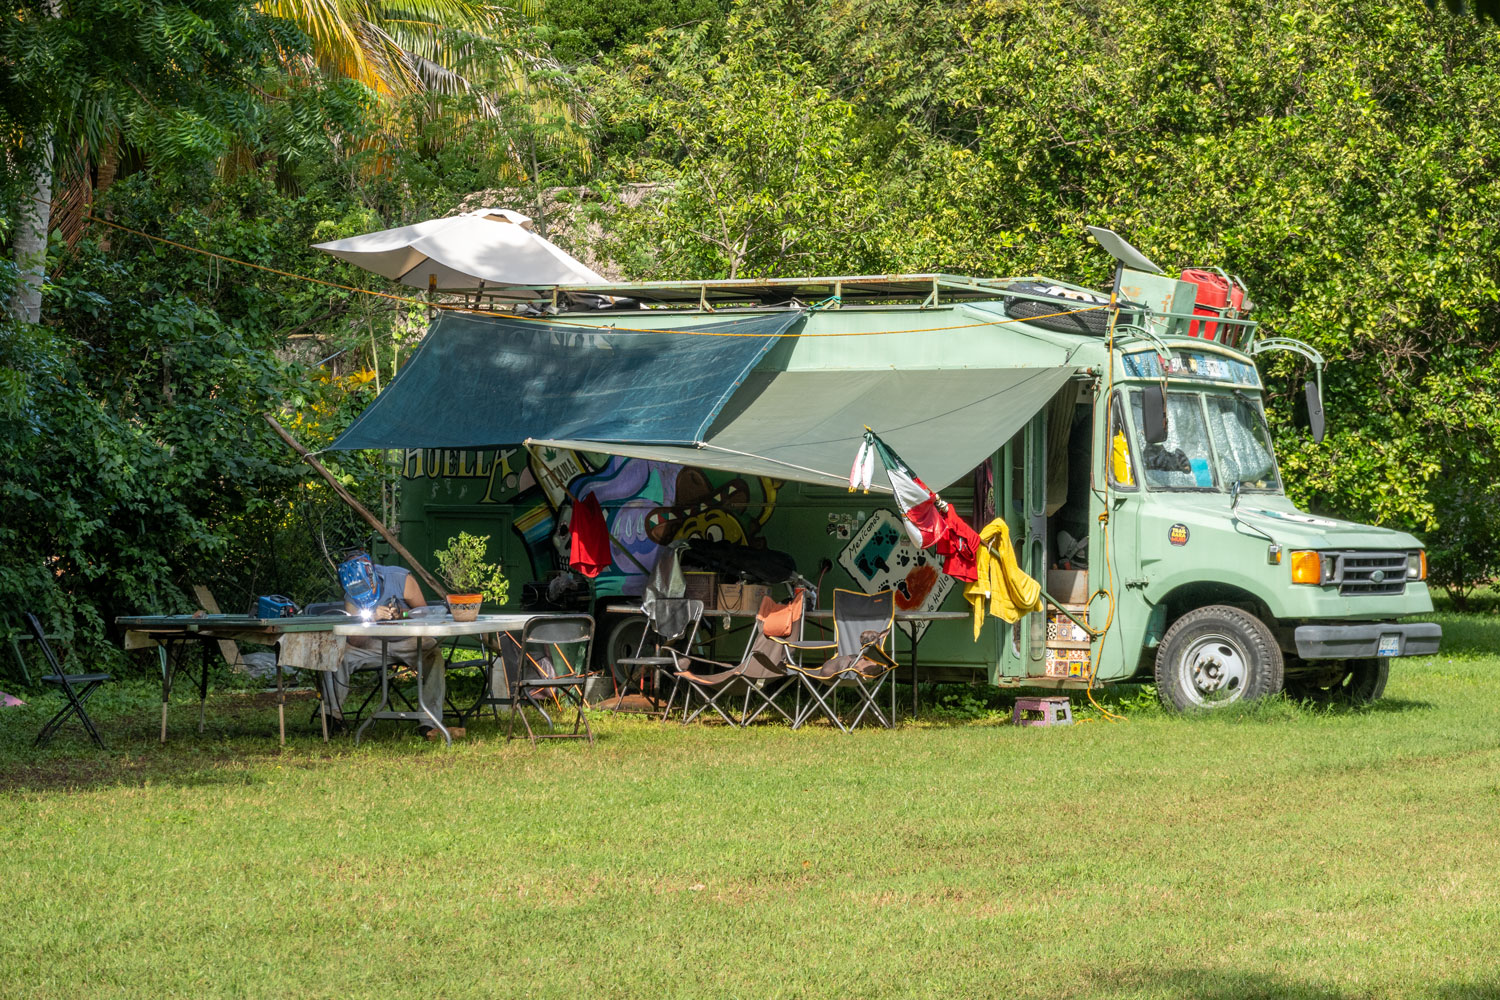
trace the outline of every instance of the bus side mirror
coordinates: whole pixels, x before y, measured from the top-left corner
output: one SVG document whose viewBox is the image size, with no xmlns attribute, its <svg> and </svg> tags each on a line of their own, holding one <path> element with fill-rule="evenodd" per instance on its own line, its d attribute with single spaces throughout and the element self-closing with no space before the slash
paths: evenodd
<svg viewBox="0 0 1500 1000">
<path fill-rule="evenodd" d="M 1315 382 L 1308 380 L 1304 387 L 1310 429 L 1315 443 L 1322 443 L 1325 433 L 1325 418 L 1323 405 L 1319 388 Z"/>
<path fill-rule="evenodd" d="M 1164 390 L 1159 384 L 1145 387 L 1142 392 L 1142 431 L 1145 441 L 1150 444 L 1162 444 L 1166 442 L 1168 434 L 1165 398 Z"/>
</svg>

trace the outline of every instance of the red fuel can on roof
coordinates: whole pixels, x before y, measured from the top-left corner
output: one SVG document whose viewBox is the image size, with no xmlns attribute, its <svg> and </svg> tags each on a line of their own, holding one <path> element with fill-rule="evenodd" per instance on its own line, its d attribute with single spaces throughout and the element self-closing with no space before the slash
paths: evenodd
<svg viewBox="0 0 1500 1000">
<path fill-rule="evenodd" d="M 1196 284 L 1197 290 L 1193 312 L 1197 315 L 1217 317 L 1237 316 L 1242 306 L 1245 293 L 1244 285 L 1238 280 L 1217 269 L 1188 268 L 1181 273 L 1180 280 Z M 1201 322 L 1194 320 L 1188 324 L 1188 335 L 1208 340 L 1236 340 L 1230 328 L 1226 327 L 1221 338 L 1220 323 L 1208 321 Z"/>
</svg>

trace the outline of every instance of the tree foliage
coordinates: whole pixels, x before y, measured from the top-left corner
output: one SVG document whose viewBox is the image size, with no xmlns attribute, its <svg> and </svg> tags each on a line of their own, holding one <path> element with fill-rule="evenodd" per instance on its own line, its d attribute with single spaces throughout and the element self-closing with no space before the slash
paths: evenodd
<svg viewBox="0 0 1500 1000">
<path fill-rule="evenodd" d="M 1480 484 L 1493 483 L 1500 428 L 1494 405 L 1500 289 L 1500 211 L 1497 33 L 1489 24 L 1410 3 L 1332 8 L 1312 3 L 1061 3 L 1032 0 L 923 4 L 900 0 L 736 5 L 721 46 L 708 52 L 684 35 L 635 47 L 618 70 L 615 130 L 645 136 L 633 169 L 662 183 L 662 196 L 629 219 L 617 258 L 638 273 L 928 271 L 986 274 L 1048 273 L 1104 283 L 1108 259 L 1082 238 L 1086 223 L 1114 227 L 1167 267 L 1215 263 L 1247 279 L 1268 333 L 1304 339 L 1328 357 L 1329 440 L 1317 448 L 1291 420 L 1292 396 L 1309 370 L 1298 358 L 1271 359 L 1273 414 L 1290 490 L 1315 509 L 1425 532 L 1437 549 L 1470 553 L 1434 566 L 1434 578 L 1462 589 L 1494 573 L 1493 542 L 1500 521 Z"/>
<path fill-rule="evenodd" d="M 1493 23 L 1414 0 L 1332 8 L 1308 2 L 1162 5 L 1139 0 L 856 0 L 625 3 L 605 11 L 556 0 L 540 16 L 553 56 L 523 22 L 441 24 L 440 3 L 403 29 L 392 6 L 347 4 L 409 55 L 422 55 L 484 87 L 378 87 L 341 73 L 310 21 L 299 27 L 235 0 L 85 0 L 53 6 L 13 2 L 0 33 L 0 129 L 9 144 L 0 174 L 10 196 L 26 181 L 27 136 L 56 127 L 68 153 L 123 138 L 122 176 L 99 208 L 129 227 L 284 271 L 382 291 L 390 286 L 311 251 L 308 244 L 447 213 L 476 191 L 567 183 L 579 192 L 635 191 L 598 209 L 589 249 L 629 276 L 663 278 L 942 270 L 987 275 L 1043 273 L 1104 284 L 1110 261 L 1083 237 L 1084 224 L 1110 225 L 1167 267 L 1219 264 L 1248 281 L 1267 333 L 1304 339 L 1325 355 L 1330 436 L 1316 447 L 1292 413 L 1308 364 L 1294 355 L 1267 356 L 1271 414 L 1289 490 L 1312 509 L 1419 531 L 1429 540 L 1433 579 L 1460 595 L 1500 573 L 1500 370 L 1494 355 L 1500 306 L 1499 64 Z M 54 242 L 46 325 L 0 327 L 0 598 L 9 607 L 38 607 L 100 639 L 115 613 L 187 608 L 186 584 L 207 580 L 231 609 L 262 591 L 312 598 L 331 583 L 321 548 L 362 541 L 362 534 L 266 431 L 261 415 L 272 411 L 312 448 L 326 445 L 417 343 L 425 321 L 421 308 L 226 264 L 129 234 L 94 228 L 72 250 Z M 385 456 L 326 456 L 371 509 L 393 512 L 395 476 Z M 548 94 L 598 114 L 592 124 L 534 99 Z"/>
<path fill-rule="evenodd" d="M 224 153 L 235 135 L 253 131 L 260 103 L 257 91 L 277 53 L 303 51 L 306 39 L 290 24 L 265 15 L 244 0 L 146 0 L 127 3 L 120 0 L 10 0 L 0 30 L 0 133 L 7 145 L 8 175 L 17 161 L 32 157 L 38 137 L 51 137 L 67 155 L 93 153 L 122 138 L 164 162 L 190 162 Z"/>
<path fill-rule="evenodd" d="M 655 31 L 694 27 L 705 24 L 721 26 L 730 6 L 728 0 L 620 0 L 606 5 L 588 0 L 546 0 L 540 15 L 555 58 L 567 65 L 612 56 L 625 46 L 637 43 Z"/>
</svg>

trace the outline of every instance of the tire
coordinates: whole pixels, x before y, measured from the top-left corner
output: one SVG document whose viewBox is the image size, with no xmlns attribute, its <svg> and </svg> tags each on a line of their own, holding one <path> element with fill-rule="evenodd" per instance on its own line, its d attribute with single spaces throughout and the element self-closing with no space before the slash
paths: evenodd
<svg viewBox="0 0 1500 1000">
<path fill-rule="evenodd" d="M 1368 658 L 1345 661 L 1344 670 L 1325 686 L 1312 678 L 1288 680 L 1287 685 L 1288 696 L 1321 703 L 1335 703 L 1356 706 L 1367 705 L 1383 698 L 1389 675 L 1390 658 Z"/>
<path fill-rule="evenodd" d="M 1006 316 L 1026 321 L 1031 325 L 1054 332 L 1090 336 L 1103 337 L 1108 333 L 1110 311 L 1105 309 L 1092 309 L 1084 313 L 1075 310 L 1108 304 L 1108 297 L 1100 295 L 1085 296 L 1078 292 L 1040 282 L 1016 282 L 1008 287 L 1014 291 L 1030 295 L 1046 296 L 1044 300 L 1013 298 L 1004 299 Z M 1133 303 L 1121 302 L 1122 311 L 1132 307 L 1139 309 Z M 1129 321 L 1128 317 L 1122 316 L 1121 322 Z"/>
<path fill-rule="evenodd" d="M 622 669 L 617 665 L 620 658 L 634 655 L 639 645 L 646 627 L 646 619 L 640 615 L 631 615 L 618 618 L 612 624 L 601 650 L 604 659 L 601 666 L 613 674 L 615 683 L 623 690 L 626 685 L 637 680 L 634 676 L 622 675 Z"/>
<path fill-rule="evenodd" d="M 1217 708 L 1278 693 L 1283 687 L 1284 663 L 1282 654 L 1269 628 L 1257 616 L 1233 606 L 1215 605 L 1193 610 L 1177 620 L 1166 633 L 1157 652 L 1154 680 L 1160 702 L 1169 709 L 1184 711 Z"/>
<path fill-rule="evenodd" d="M 618 664 L 619 659 L 633 656 L 639 647 L 646 628 L 646 619 L 642 614 L 617 617 L 609 626 L 608 638 L 595 654 L 605 659 L 595 661 L 597 667 L 610 673 L 621 690 L 628 686 L 637 684 L 640 679 L 639 668 L 631 672 Z M 695 651 L 702 655 L 706 655 L 714 633 L 711 623 L 706 620 L 700 624 Z"/>
</svg>

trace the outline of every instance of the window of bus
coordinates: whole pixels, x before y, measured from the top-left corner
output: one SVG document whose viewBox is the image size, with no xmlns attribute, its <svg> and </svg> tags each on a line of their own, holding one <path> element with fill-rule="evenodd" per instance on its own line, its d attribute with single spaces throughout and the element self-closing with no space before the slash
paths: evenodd
<svg viewBox="0 0 1500 1000">
<path fill-rule="evenodd" d="M 1129 440 L 1124 424 L 1120 396 L 1116 394 L 1110 407 L 1109 445 L 1107 463 L 1110 485 L 1116 489 L 1133 490 L 1137 488 L 1137 483 Z"/>
<path fill-rule="evenodd" d="M 1236 392 L 1231 395 L 1212 394 L 1206 397 L 1209 421 L 1221 476 L 1226 485 L 1237 484 L 1246 491 L 1279 492 L 1281 487 L 1272 444 L 1263 413 L 1258 403 L 1243 393 Z"/>
<path fill-rule="evenodd" d="M 1218 489 L 1214 466 L 1214 457 L 1200 392 L 1167 392 L 1166 397 L 1167 423 L 1167 440 L 1161 443 L 1147 443 L 1142 450 L 1141 461 L 1146 485 L 1153 489 L 1188 491 L 1213 491 Z M 1142 427 L 1143 411 L 1142 393 L 1138 389 L 1130 394 L 1132 414 L 1136 427 Z"/>
</svg>

